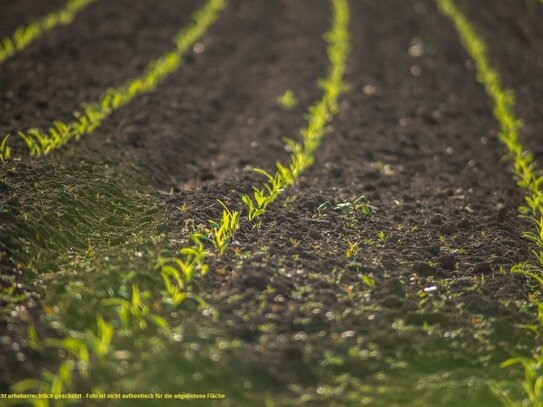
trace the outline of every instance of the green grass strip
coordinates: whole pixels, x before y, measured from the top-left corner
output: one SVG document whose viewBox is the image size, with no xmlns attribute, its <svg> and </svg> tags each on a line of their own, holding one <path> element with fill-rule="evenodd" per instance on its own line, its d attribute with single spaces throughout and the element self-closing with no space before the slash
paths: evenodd
<svg viewBox="0 0 543 407">
<path fill-rule="evenodd" d="M 328 44 L 327 52 L 330 63 L 328 77 L 318 82 L 323 91 L 323 97 L 308 109 L 307 126 L 300 131 L 301 143 L 290 139 L 285 140 L 292 153 L 288 167 L 278 163 L 275 175 L 260 169 L 256 170 L 267 177 L 267 183 L 260 187 L 254 187 L 254 199 L 245 194 L 242 199 L 247 209 L 247 220 L 252 221 L 265 213 L 268 205 L 275 201 L 285 189 L 295 183 L 299 176 L 314 163 L 314 152 L 319 148 L 331 120 L 338 111 L 338 98 L 347 89 L 343 81 L 347 58 L 350 50 L 349 15 L 348 0 L 331 0 L 333 13 L 332 27 L 324 36 Z M 206 259 L 210 253 L 210 245 L 221 254 L 225 251 L 239 227 L 241 212 L 229 210 L 221 201 L 223 208 L 221 220 L 210 221 L 211 227 L 192 234 L 190 238 L 192 244 L 179 250 L 178 256 L 166 259 L 160 259 L 156 267 L 160 270 L 171 302 L 178 304 L 186 299 L 186 287 L 196 272 L 205 273 L 208 269 Z"/>
<path fill-rule="evenodd" d="M 0 63 L 13 56 L 38 39 L 46 33 L 61 25 L 67 25 L 72 23 L 77 13 L 89 5 L 98 0 L 68 0 L 64 7 L 48 14 L 42 18 L 33 22 L 28 25 L 17 28 L 13 34 L 0 40 Z"/>
<path fill-rule="evenodd" d="M 494 115 L 500 126 L 499 136 L 501 141 L 507 148 L 517 185 L 525 191 L 525 205 L 520 208 L 521 214 L 531 220 L 534 226 L 533 230 L 524 232 L 523 236 L 533 242 L 537 248 L 533 251 L 536 261 L 535 265 L 528 262 L 516 265 L 511 271 L 526 275 L 532 279 L 543 289 L 543 193 L 541 187 L 543 183 L 543 177 L 535 162 L 533 154 L 522 145 L 519 136 L 519 131 L 522 127 L 522 123 L 514 112 L 514 97 L 513 92 L 502 85 L 500 77 L 489 61 L 487 47 L 484 41 L 476 31 L 463 13 L 455 4 L 453 0 L 436 0 L 441 12 L 452 20 L 460 37 L 464 47 L 470 56 L 475 62 L 477 73 L 477 79 L 484 87 L 493 104 Z M 503 363 L 503 366 L 519 363 L 524 367 L 525 377 L 521 385 L 532 406 L 543 407 L 543 347 L 534 352 L 533 358 L 515 358 Z M 531 328 L 541 335 L 543 328 L 543 304 L 536 301 L 532 301 L 538 308 L 538 325 Z M 500 392 L 507 404 L 512 406 L 521 404 L 510 399 L 504 392 Z"/>
<path fill-rule="evenodd" d="M 44 132 L 37 129 L 31 129 L 25 132 L 18 132 L 19 136 L 24 140 L 32 156 L 37 156 L 49 153 L 65 144 L 72 139 L 78 140 L 81 136 L 91 133 L 102 124 L 102 122 L 118 109 L 128 104 L 138 96 L 152 91 L 167 77 L 178 69 L 182 63 L 182 56 L 206 31 L 216 20 L 220 11 L 226 6 L 226 0 L 208 0 L 205 6 L 194 13 L 193 18 L 193 23 L 176 35 L 175 40 L 176 48 L 148 64 L 142 76 L 128 81 L 123 86 L 107 89 L 97 103 L 83 105 L 82 110 L 74 113 L 74 120 L 68 122 L 54 121 L 52 126 Z"/>
</svg>

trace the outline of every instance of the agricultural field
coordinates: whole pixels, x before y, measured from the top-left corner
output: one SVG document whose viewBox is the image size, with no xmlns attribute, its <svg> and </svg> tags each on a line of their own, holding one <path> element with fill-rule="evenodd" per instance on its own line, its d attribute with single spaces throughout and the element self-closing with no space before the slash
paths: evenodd
<svg viewBox="0 0 543 407">
<path fill-rule="evenodd" d="M 314 406 L 543 406 L 543 2 L 538 0 L 56 0 L 42 1 L 18 0 L 2 4 L 0 18 L 0 406 L 131 405 Z"/>
</svg>

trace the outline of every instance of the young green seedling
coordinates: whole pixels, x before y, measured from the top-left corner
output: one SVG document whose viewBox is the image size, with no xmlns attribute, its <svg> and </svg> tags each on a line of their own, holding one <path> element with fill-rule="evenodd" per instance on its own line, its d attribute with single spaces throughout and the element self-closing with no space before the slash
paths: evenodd
<svg viewBox="0 0 543 407">
<path fill-rule="evenodd" d="M 349 201 L 333 205 L 330 201 L 326 201 L 320 205 L 317 209 L 318 213 L 324 212 L 329 210 L 333 210 L 339 212 L 351 210 L 358 212 L 366 216 L 370 216 L 378 209 L 374 206 L 370 205 L 364 201 L 366 201 L 366 197 L 363 195 L 352 201 Z"/>
<path fill-rule="evenodd" d="M 7 161 L 10 158 L 11 154 L 11 150 L 7 143 L 8 139 L 9 139 L 9 135 L 5 136 L 0 144 L 0 161 L 5 162 L 3 161 Z"/>
<path fill-rule="evenodd" d="M 211 220 L 209 222 L 212 228 L 208 230 L 208 236 L 211 236 L 211 241 L 214 246 L 222 255 L 239 227 L 240 212 L 236 211 L 230 211 L 226 205 L 222 201 L 218 200 L 223 208 L 222 216 L 220 222 L 218 222 Z"/>
<path fill-rule="evenodd" d="M 297 106 L 298 102 L 296 98 L 293 90 L 289 89 L 284 93 L 284 94 L 279 97 L 278 97 L 277 101 L 284 109 L 289 111 L 293 109 Z"/>
<path fill-rule="evenodd" d="M 347 258 L 351 258 L 352 257 L 358 253 L 359 249 L 358 243 L 354 243 L 350 241 L 348 243 L 348 247 L 345 253 L 345 255 Z"/>
<path fill-rule="evenodd" d="M 375 287 L 376 286 L 376 282 L 374 278 L 369 275 L 363 274 L 360 277 L 362 282 L 368 287 L 370 288 L 370 289 Z"/>
</svg>

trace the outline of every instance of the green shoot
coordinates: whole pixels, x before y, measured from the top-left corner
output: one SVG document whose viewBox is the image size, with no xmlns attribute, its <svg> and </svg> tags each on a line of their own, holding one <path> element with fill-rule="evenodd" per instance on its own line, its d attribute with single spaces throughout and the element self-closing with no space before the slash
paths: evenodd
<svg viewBox="0 0 543 407">
<path fill-rule="evenodd" d="M 297 106 L 298 102 L 292 89 L 288 89 L 286 92 L 277 99 L 278 104 L 284 108 L 285 110 L 289 111 L 293 109 Z"/>
<path fill-rule="evenodd" d="M 350 258 L 354 256 L 358 253 L 359 249 L 358 243 L 354 243 L 350 241 L 348 243 L 348 247 L 345 253 L 346 258 Z"/>
<path fill-rule="evenodd" d="M 239 229 L 240 221 L 240 213 L 237 211 L 231 211 L 222 201 L 218 200 L 223 209 L 220 221 L 208 221 L 211 227 L 204 229 L 204 233 L 200 232 L 193 233 L 190 237 L 191 244 L 179 250 L 178 256 L 171 258 L 164 259 L 160 258 L 155 266 L 155 268 L 160 270 L 164 283 L 167 302 L 174 305 L 178 305 L 188 298 L 186 291 L 187 286 L 196 272 L 204 274 L 208 271 L 208 266 L 206 263 L 206 258 L 209 253 L 203 242 L 209 242 L 220 254 L 224 254 L 224 252 L 232 240 L 236 231 Z"/>
<path fill-rule="evenodd" d="M 366 286 L 370 288 L 370 289 L 375 287 L 376 286 L 376 282 L 374 278 L 369 275 L 362 274 L 360 278 L 361 278 L 361 280 Z"/>
<path fill-rule="evenodd" d="M 10 147 L 7 145 L 7 141 L 10 135 L 6 135 L 8 136 L 5 136 L 0 144 L 0 161 L 4 162 L 5 161 L 9 160 L 11 153 Z"/>
<path fill-rule="evenodd" d="M 39 341 L 39 339 L 37 331 L 33 325 L 28 326 L 27 335 L 27 340 L 30 348 L 34 350 L 38 350 L 40 346 Z"/>
<path fill-rule="evenodd" d="M 150 312 L 150 308 L 144 301 L 150 297 L 150 293 L 146 291 L 141 292 L 137 285 L 132 285 L 132 295 L 130 300 L 120 297 L 103 300 L 103 304 L 107 306 L 114 306 L 116 307 L 122 329 L 128 330 L 132 328 L 142 329 L 146 329 L 150 323 L 160 328 L 167 328 L 168 326 L 167 322 L 159 316 Z"/>
<path fill-rule="evenodd" d="M 208 232 L 212 239 L 213 246 L 220 252 L 218 253 L 223 254 L 231 239 L 236 231 L 239 227 L 239 222 L 240 214 L 236 211 L 231 212 L 221 200 L 217 201 L 222 205 L 223 209 L 221 220 L 219 223 L 211 220 L 209 221 L 212 227 Z"/>
<path fill-rule="evenodd" d="M 374 206 L 370 205 L 366 202 L 366 197 L 363 195 L 352 201 L 343 202 L 335 205 L 334 206 L 331 202 L 327 201 L 318 206 L 317 211 L 320 213 L 330 210 L 333 210 L 338 212 L 349 211 L 354 211 L 368 217 L 372 215 L 378 209 Z"/>
<path fill-rule="evenodd" d="M 388 237 L 384 231 L 379 231 L 377 234 L 377 236 L 380 242 L 384 244 L 387 242 L 388 238 Z"/>
</svg>

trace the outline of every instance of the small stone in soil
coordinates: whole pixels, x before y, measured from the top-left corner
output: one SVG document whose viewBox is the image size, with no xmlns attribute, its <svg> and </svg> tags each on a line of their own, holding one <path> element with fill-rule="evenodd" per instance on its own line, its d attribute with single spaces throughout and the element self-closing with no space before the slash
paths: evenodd
<svg viewBox="0 0 543 407">
<path fill-rule="evenodd" d="M 490 263 L 486 262 L 483 262 L 476 264 L 474 268 L 474 273 L 479 274 L 487 274 L 492 272 L 492 267 Z"/>
<path fill-rule="evenodd" d="M 414 272 L 421 275 L 426 276 L 433 275 L 436 271 L 434 267 L 433 267 L 427 263 L 422 262 L 418 262 L 413 265 L 412 270 Z"/>
<path fill-rule="evenodd" d="M 447 270 L 454 270 L 456 266 L 457 260 L 454 256 L 450 255 L 442 255 L 444 256 L 440 256 L 437 260 L 441 267 Z"/>
<path fill-rule="evenodd" d="M 440 249 L 441 248 L 437 245 L 431 245 L 429 246 L 425 246 L 421 247 L 422 250 L 428 253 L 433 255 L 437 255 L 439 253 Z"/>
<path fill-rule="evenodd" d="M 501 206 L 498 210 L 497 217 L 496 215 L 496 220 L 498 223 L 502 223 L 506 220 L 507 216 L 507 208 L 503 206 Z"/>
<path fill-rule="evenodd" d="M 457 230 L 457 228 L 455 224 L 451 222 L 447 222 L 440 227 L 440 232 L 445 235 L 449 235 L 454 234 Z"/>
</svg>

